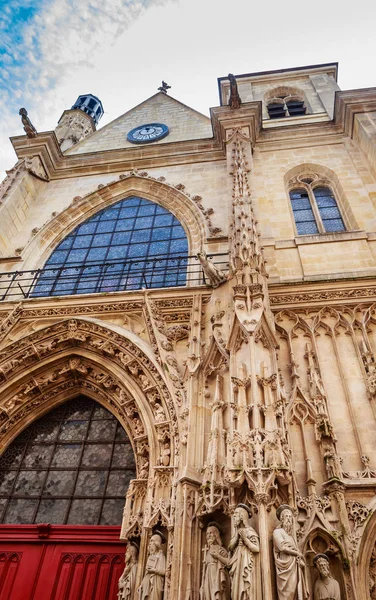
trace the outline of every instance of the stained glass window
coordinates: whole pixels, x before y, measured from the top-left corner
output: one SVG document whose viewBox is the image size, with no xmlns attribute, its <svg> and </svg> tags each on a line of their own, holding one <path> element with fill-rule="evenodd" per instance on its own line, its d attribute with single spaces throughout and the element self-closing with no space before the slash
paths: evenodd
<svg viewBox="0 0 376 600">
<path fill-rule="evenodd" d="M 334 195 L 330 188 L 325 186 L 312 187 L 310 179 L 301 179 L 301 181 L 307 184 L 304 188 L 297 188 L 290 191 L 290 199 L 298 235 L 337 232 L 345 231 L 346 229 Z"/>
<path fill-rule="evenodd" d="M 131 479 L 136 477 L 134 457 L 130 442 L 123 428 L 112 414 L 92 400 L 80 397 L 52 411 L 28 427 L 6 450 L 0 458 L 0 523 L 33 523 L 107 525 L 121 525 L 125 495 Z"/>
<path fill-rule="evenodd" d="M 72 231 L 56 248 L 47 261 L 30 296 L 65 295 L 139 289 L 143 287 L 151 288 L 185 285 L 188 244 L 185 232 L 179 221 L 166 209 L 150 201 L 135 197 L 131 197 L 100 211 Z"/>
</svg>

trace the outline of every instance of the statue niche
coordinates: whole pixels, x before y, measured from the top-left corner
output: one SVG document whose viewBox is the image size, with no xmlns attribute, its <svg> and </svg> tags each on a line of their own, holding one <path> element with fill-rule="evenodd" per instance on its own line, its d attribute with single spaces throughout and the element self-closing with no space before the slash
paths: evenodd
<svg viewBox="0 0 376 600">
<path fill-rule="evenodd" d="M 138 590 L 138 596 L 139 600 L 162 600 L 164 593 L 164 587 L 166 567 L 166 558 L 165 553 L 162 548 L 162 545 L 165 541 L 164 537 L 159 531 L 155 531 L 153 535 L 151 536 L 149 544 L 149 553 L 146 565 L 145 574 Z"/>
<path fill-rule="evenodd" d="M 309 596 L 306 583 L 305 564 L 304 558 L 297 545 L 294 533 L 294 517 L 292 508 L 289 505 L 283 504 L 277 510 L 276 515 L 280 522 L 280 527 L 276 528 L 273 533 L 273 549 L 276 572 L 276 580 L 278 595 L 278 600 L 308 600 Z"/>
<path fill-rule="evenodd" d="M 206 544 L 204 548 L 204 553 L 202 579 L 200 590 L 200 600 L 211 600 L 214 598 L 217 600 L 230 600 L 230 583 L 228 570 L 229 560 L 229 556 L 227 551 L 223 546 L 221 539 L 220 526 L 214 522 L 210 522 L 207 527 L 206 532 Z"/>
<path fill-rule="evenodd" d="M 255 555 L 260 552 L 258 533 L 250 526 L 250 518 L 252 514 L 248 506 L 240 503 L 235 510 L 232 518 L 234 533 L 229 545 L 229 549 L 232 554 L 229 561 L 231 585 L 231 600 L 256 600 L 257 596 L 257 587 L 260 576 L 256 569 Z"/>
</svg>

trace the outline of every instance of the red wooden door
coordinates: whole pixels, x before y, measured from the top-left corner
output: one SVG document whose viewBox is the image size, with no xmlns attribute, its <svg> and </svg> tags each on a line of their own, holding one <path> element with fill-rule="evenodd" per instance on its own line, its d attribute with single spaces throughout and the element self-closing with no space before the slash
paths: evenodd
<svg viewBox="0 0 376 600">
<path fill-rule="evenodd" d="M 120 527 L 45 525 L 0 525 L 0 600 L 117 600 L 117 583 L 124 567 L 125 544 L 119 541 Z"/>
</svg>

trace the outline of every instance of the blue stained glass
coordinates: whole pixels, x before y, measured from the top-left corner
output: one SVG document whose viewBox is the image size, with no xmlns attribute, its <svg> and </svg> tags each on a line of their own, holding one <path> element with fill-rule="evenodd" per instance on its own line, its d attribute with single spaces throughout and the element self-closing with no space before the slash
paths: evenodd
<svg viewBox="0 0 376 600">
<path fill-rule="evenodd" d="M 135 217 L 137 214 L 138 210 L 138 206 L 133 206 L 135 207 L 129 206 L 120 210 L 120 218 L 126 218 Z"/>
<path fill-rule="evenodd" d="M 142 286 L 163 287 L 167 285 L 185 285 L 186 267 L 180 270 L 172 260 L 170 253 L 187 257 L 188 245 L 185 232 L 178 220 L 164 208 L 152 202 L 135 197 L 131 197 L 101 211 L 77 227 L 59 244 L 46 263 L 45 268 L 56 267 L 42 272 L 30 296 L 57 295 L 64 295 L 102 291 L 113 291 L 125 289 L 137 289 Z M 99 265 L 89 267 L 90 263 Z"/>
<path fill-rule="evenodd" d="M 169 248 L 168 249 L 169 243 L 170 242 L 151 242 L 151 247 L 153 254 L 164 254 L 168 252 Z"/>
<path fill-rule="evenodd" d="M 59 248 L 61 250 L 66 249 L 70 249 L 74 240 L 73 239 L 72 237 L 67 237 L 60 243 Z"/>
<path fill-rule="evenodd" d="M 146 242 L 150 239 L 151 230 L 150 229 L 148 230 L 137 230 L 133 232 L 132 237 L 131 239 L 132 243 Z"/>
<path fill-rule="evenodd" d="M 71 241 L 73 241 L 73 248 L 86 248 L 90 247 L 91 239 L 92 241 L 92 236 L 88 235 L 84 235 L 82 236 L 80 235 Z"/>
<path fill-rule="evenodd" d="M 104 210 L 100 218 L 101 221 L 106 220 L 110 220 L 117 219 L 119 215 L 119 209 L 115 209 L 111 208 L 111 209 Z"/>
<path fill-rule="evenodd" d="M 320 211 L 321 216 L 323 220 L 332 218 L 336 219 L 340 218 L 340 214 L 338 209 L 335 205 L 334 207 L 329 207 L 321 208 Z"/>
<path fill-rule="evenodd" d="M 59 264 L 65 260 L 67 256 L 68 252 L 66 251 L 55 251 L 51 257 L 50 258 L 49 263 L 52 264 Z"/>
<path fill-rule="evenodd" d="M 295 210 L 306 209 L 310 209 L 311 205 L 308 197 L 303 197 L 305 198 L 299 198 L 292 199 L 292 205 L 294 212 Z"/>
<path fill-rule="evenodd" d="M 79 226 L 78 229 L 77 233 L 81 235 L 84 234 L 90 234 L 95 232 L 98 223 L 90 221 Z"/>
<path fill-rule="evenodd" d="M 324 225 L 326 232 L 331 232 L 344 231 L 345 229 L 342 219 L 330 219 L 332 220 L 324 221 Z"/>
<path fill-rule="evenodd" d="M 108 233 L 106 234 L 97 234 L 93 236 L 92 241 L 92 246 L 98 247 L 102 246 L 106 246 L 110 245 L 112 233 Z"/>
<path fill-rule="evenodd" d="M 92 248 L 89 252 L 86 259 L 87 261 L 98 262 L 102 261 L 106 258 L 107 248 L 107 247 L 103 248 Z"/>
<path fill-rule="evenodd" d="M 173 216 L 168 214 L 166 215 L 157 215 L 155 218 L 154 223 L 155 227 L 170 225 L 172 225 L 172 222 Z"/>
<path fill-rule="evenodd" d="M 85 260 L 87 253 L 87 249 L 79 249 L 75 250 L 70 251 L 68 256 L 68 260 L 71 264 L 73 262 L 77 262 L 81 263 Z"/>
<path fill-rule="evenodd" d="M 135 229 L 139 230 L 140 229 L 151 228 L 153 224 L 153 217 L 138 217 L 136 222 L 135 225 Z"/>
<path fill-rule="evenodd" d="M 101 233 L 112 232 L 114 229 L 115 221 L 111 220 L 112 221 L 104 221 L 99 222 L 96 231 L 97 233 Z"/>
<path fill-rule="evenodd" d="M 151 205 L 147 206 L 140 206 L 138 213 L 138 217 L 149 215 L 154 215 L 155 213 L 155 205 L 151 206 Z"/>
<path fill-rule="evenodd" d="M 113 246 L 109 248 L 107 256 L 107 260 L 124 258 L 125 254 L 124 248 L 121 246 Z"/>
<path fill-rule="evenodd" d="M 298 223 L 296 224 L 297 228 L 297 231 L 299 235 L 310 234 L 316 234 L 318 233 L 318 229 L 315 221 L 310 221 L 312 222 L 306 222 Z"/>
</svg>

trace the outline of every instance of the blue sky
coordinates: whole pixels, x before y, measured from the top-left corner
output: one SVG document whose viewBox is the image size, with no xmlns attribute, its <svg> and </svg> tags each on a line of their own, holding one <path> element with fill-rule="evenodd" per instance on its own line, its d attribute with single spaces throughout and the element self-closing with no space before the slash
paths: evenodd
<svg viewBox="0 0 376 600">
<path fill-rule="evenodd" d="M 155 93 L 163 78 L 172 86 L 170 94 L 207 115 L 209 107 L 218 104 L 217 77 L 224 76 L 230 71 L 236 74 L 335 61 L 339 62 L 339 85 L 344 89 L 376 86 L 375 64 L 376 50 L 374 27 L 376 20 L 376 3 L 372 0 L 359 0 L 350 12 L 342 0 L 317 0 L 313 3 L 291 0 L 287 4 L 274 0 L 264 3 L 247 0 L 74 0 L 0 0 L 0 174 L 15 163 L 16 158 L 8 137 L 23 133 L 18 111 L 24 105 L 38 131 L 53 130 L 64 109 L 70 108 L 79 94 L 91 92 L 101 98 L 105 111 L 100 127 Z"/>
</svg>

